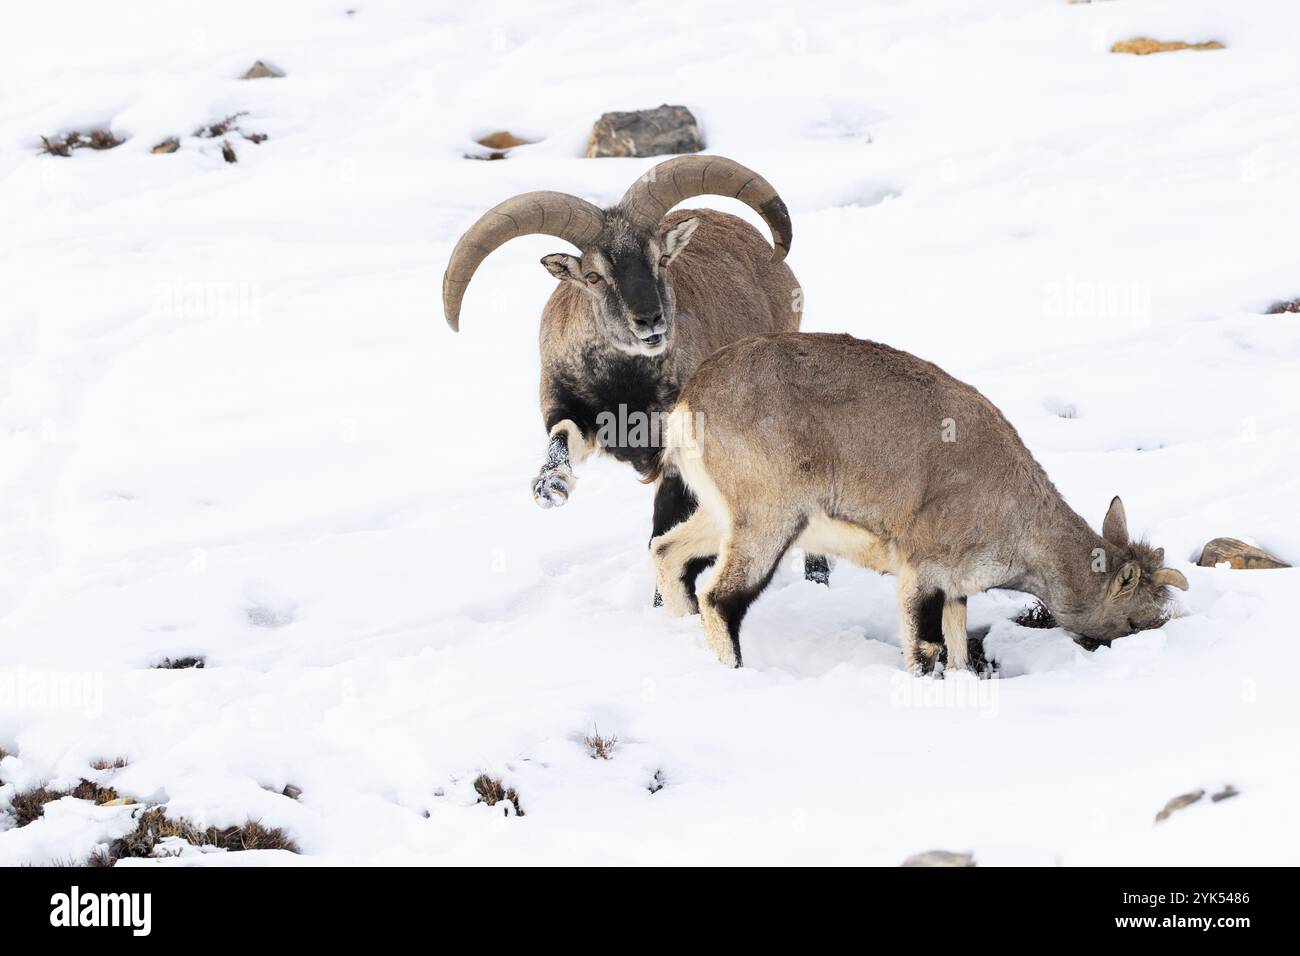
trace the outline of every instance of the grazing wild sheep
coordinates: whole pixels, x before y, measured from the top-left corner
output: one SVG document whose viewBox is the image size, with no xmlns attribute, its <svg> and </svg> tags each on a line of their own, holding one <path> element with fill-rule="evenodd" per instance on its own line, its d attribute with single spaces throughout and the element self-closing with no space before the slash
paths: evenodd
<svg viewBox="0 0 1300 956">
<path fill-rule="evenodd" d="M 533 497 L 544 508 L 563 506 L 577 483 L 571 467 L 593 451 L 602 451 L 646 473 L 656 466 L 660 451 L 660 418 L 673 406 L 682 385 L 705 357 L 728 343 L 755 333 L 798 330 L 803 296 L 784 258 L 791 244 L 791 222 L 784 202 L 765 178 L 731 160 L 712 156 L 689 156 L 661 163 L 633 184 L 617 205 L 605 210 L 579 198 L 558 192 L 531 192 L 506 200 L 479 219 L 457 242 L 443 280 L 443 305 L 448 324 L 457 331 L 462 297 L 479 264 L 495 249 L 516 236 L 545 233 L 573 243 L 582 255 L 557 252 L 540 261 L 560 282 L 543 309 L 541 320 L 541 410 L 550 441 L 543 466 L 532 482 Z M 669 466 L 657 474 L 652 535 L 659 535 L 684 519 L 696 508 L 675 470 Z M 761 214 L 771 230 L 776 250 L 770 249 L 758 231 L 737 217 L 711 210 L 669 211 L 682 200 L 706 194 L 736 197 Z M 682 570 L 687 588 L 712 557 L 702 555 Z M 825 559 L 809 558 L 808 577 L 825 582 Z"/>
<path fill-rule="evenodd" d="M 680 568 L 698 554 L 718 554 L 720 568 L 698 601 L 708 642 L 724 663 L 741 666 L 740 625 L 747 608 L 767 585 L 781 556 L 793 545 L 897 575 L 904 663 L 913 673 L 922 673 L 946 645 L 948 669 L 967 666 L 966 598 L 997 586 L 1028 592 L 1042 599 L 1062 625 L 1087 637 L 1108 639 L 1165 623 L 1168 586 L 1188 588 L 1182 573 L 1162 566 L 1163 550 L 1129 539 L 1123 504 L 1115 497 L 1098 536 L 1065 502 L 1004 417 L 983 395 L 929 363 L 884 345 L 843 335 L 793 333 L 758 336 L 734 343 L 704 362 L 683 389 L 666 428 L 665 467 L 675 467 L 701 503 L 696 514 L 652 542 L 664 606 L 677 615 L 693 608 L 692 596 L 680 585 Z"/>
</svg>

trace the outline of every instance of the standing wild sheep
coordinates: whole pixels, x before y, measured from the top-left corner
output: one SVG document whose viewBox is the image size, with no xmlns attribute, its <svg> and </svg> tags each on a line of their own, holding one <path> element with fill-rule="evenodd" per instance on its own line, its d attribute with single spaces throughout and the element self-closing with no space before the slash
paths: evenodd
<svg viewBox="0 0 1300 956">
<path fill-rule="evenodd" d="M 708 642 L 724 664 L 741 665 L 740 624 L 748 607 L 767 585 L 781 556 L 793 545 L 897 575 L 904 664 L 919 674 L 946 645 L 948 669 L 967 666 L 966 596 L 994 587 L 1021 590 L 1041 598 L 1062 625 L 1087 637 L 1108 639 L 1165 623 L 1168 587 L 1189 587 L 1181 572 L 1162 566 L 1163 550 L 1129 539 L 1123 504 L 1115 497 L 1098 536 L 1064 501 L 1010 424 L 983 395 L 930 363 L 884 345 L 841 334 L 768 334 L 736 342 L 705 361 L 683 389 L 666 428 L 665 467 L 676 467 L 701 504 L 694 516 L 651 542 L 665 608 L 678 615 L 694 608 L 691 596 L 680 584 L 680 569 L 698 554 L 718 554 L 720 568 L 698 600 Z"/>
<path fill-rule="evenodd" d="M 674 404 L 681 386 L 701 362 L 718 348 L 751 334 L 799 329 L 803 296 L 784 258 L 791 244 L 791 222 L 784 202 L 765 178 L 727 158 L 691 155 L 661 163 L 633 184 L 617 205 L 605 210 L 575 196 L 556 192 L 530 192 L 505 201 L 486 213 L 461 237 L 452 253 L 443 281 L 443 305 L 448 324 L 457 331 L 462 298 L 477 267 L 493 250 L 514 237 L 532 234 L 552 235 L 572 243 L 582 254 L 554 253 L 540 261 L 561 282 L 544 307 L 541 320 L 541 410 L 550 441 L 543 466 L 532 482 L 533 497 L 544 508 L 563 506 L 577 482 L 571 466 L 599 449 L 647 474 L 654 466 L 660 453 L 660 419 Z M 652 534 L 659 535 L 686 518 L 696 506 L 674 469 L 660 473 L 655 496 Z M 738 198 L 762 215 L 773 234 L 774 251 L 746 221 L 709 209 L 669 212 L 681 200 L 707 194 Z M 687 588 L 712 556 L 703 554 L 682 570 Z M 808 559 L 807 576 L 825 582 L 825 559 Z"/>
</svg>

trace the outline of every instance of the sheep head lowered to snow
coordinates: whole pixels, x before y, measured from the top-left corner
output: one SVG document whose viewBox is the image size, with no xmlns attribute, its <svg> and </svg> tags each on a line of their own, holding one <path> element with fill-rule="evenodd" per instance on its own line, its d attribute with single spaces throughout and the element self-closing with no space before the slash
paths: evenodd
<svg viewBox="0 0 1300 956">
<path fill-rule="evenodd" d="M 664 604 L 673 614 L 692 610 L 695 598 L 679 584 L 680 568 L 700 554 L 720 554 L 720 568 L 698 602 L 709 643 L 724 663 L 741 664 L 740 626 L 747 609 L 766 586 L 781 556 L 792 546 L 843 556 L 861 566 L 897 575 L 903 653 L 907 668 L 922 673 L 945 646 L 950 670 L 967 665 L 966 598 L 989 588 L 1019 589 L 1041 598 L 1063 625 L 1089 638 L 1106 640 L 1165 623 L 1170 588 L 1188 588 L 1182 572 L 1162 566 L 1164 551 L 1130 539 L 1123 503 L 1113 498 L 1099 536 L 1066 504 L 1009 422 L 985 396 L 930 363 L 887 346 L 842 335 L 788 334 L 752 337 L 722 349 L 703 363 L 683 389 L 666 428 L 664 462 L 677 469 L 702 505 L 691 517 L 652 542 Z"/>
<path fill-rule="evenodd" d="M 636 181 L 616 205 L 603 209 L 578 197 L 558 192 L 531 192 L 506 200 L 479 218 L 456 243 L 443 280 L 443 306 L 448 323 L 458 331 L 462 300 L 478 265 L 495 249 L 518 235 L 545 234 L 567 240 L 578 253 L 559 252 L 543 257 L 542 265 L 561 282 L 543 309 L 541 320 L 541 410 L 550 441 L 544 465 L 532 482 L 533 497 L 542 508 L 564 505 L 577 483 L 571 467 L 593 451 L 605 452 L 645 473 L 653 469 L 660 447 L 659 419 L 671 408 L 683 383 L 705 357 L 726 344 L 756 333 L 798 330 L 803 298 L 793 273 L 783 261 L 791 243 L 791 221 L 784 202 L 765 178 L 728 158 L 696 155 L 662 162 Z M 659 534 L 688 516 L 696 504 L 671 469 L 658 478 L 652 533 Z M 769 247 L 758 231 L 736 216 L 710 210 L 672 211 L 677 202 L 707 194 L 739 198 L 762 216 L 771 231 L 775 248 Z M 821 575 L 821 565 L 814 561 L 810 574 Z"/>
</svg>

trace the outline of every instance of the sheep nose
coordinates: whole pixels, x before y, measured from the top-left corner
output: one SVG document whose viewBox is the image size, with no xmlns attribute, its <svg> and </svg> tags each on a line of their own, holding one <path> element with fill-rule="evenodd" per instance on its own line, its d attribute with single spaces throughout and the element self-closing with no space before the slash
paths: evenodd
<svg viewBox="0 0 1300 956">
<path fill-rule="evenodd" d="M 659 312 L 649 317 L 636 316 L 633 320 L 635 334 L 642 339 L 661 334 L 667 329 L 664 321 L 662 312 Z"/>
</svg>

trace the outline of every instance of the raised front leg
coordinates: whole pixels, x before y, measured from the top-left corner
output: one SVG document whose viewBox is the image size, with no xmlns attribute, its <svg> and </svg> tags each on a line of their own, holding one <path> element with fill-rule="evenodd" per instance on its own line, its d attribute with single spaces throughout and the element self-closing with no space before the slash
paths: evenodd
<svg viewBox="0 0 1300 956">
<path fill-rule="evenodd" d="M 556 424 L 550 431 L 550 437 L 545 460 L 538 474 L 532 481 L 532 493 L 537 504 L 544 509 L 563 506 L 576 485 L 576 477 L 571 467 L 575 457 L 579 460 L 585 455 L 586 445 L 580 430 L 572 421 L 566 420 Z"/>
<path fill-rule="evenodd" d="M 677 474 L 667 474 L 659 481 L 655 496 L 651 545 L 669 531 L 685 522 L 696 512 L 698 503 Z M 694 594 L 696 580 L 699 574 L 715 560 L 717 546 L 710 546 L 709 550 L 691 556 L 679 569 L 681 587 L 687 596 L 691 614 L 697 610 Z M 664 606 L 663 591 L 661 587 L 656 589 L 653 602 L 655 607 Z"/>
</svg>

